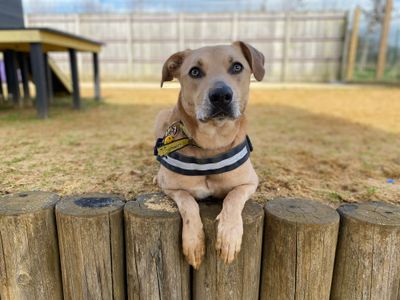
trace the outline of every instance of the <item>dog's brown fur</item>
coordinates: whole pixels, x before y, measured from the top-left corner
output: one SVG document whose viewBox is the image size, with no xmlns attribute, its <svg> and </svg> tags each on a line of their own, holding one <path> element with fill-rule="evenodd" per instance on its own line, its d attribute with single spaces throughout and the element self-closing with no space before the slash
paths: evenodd
<svg viewBox="0 0 400 300">
<path fill-rule="evenodd" d="M 200 148 L 189 146 L 179 151 L 183 154 L 198 157 L 210 157 L 226 151 L 243 142 L 246 135 L 246 118 L 244 113 L 248 101 L 250 78 L 252 72 L 257 80 L 262 80 L 264 73 L 264 56 L 251 46 L 242 42 L 236 42 L 229 46 L 204 47 L 196 50 L 186 50 L 172 55 L 164 64 L 161 83 L 177 78 L 182 86 L 177 104 L 173 109 L 164 110 L 159 113 L 156 122 L 156 137 L 162 137 L 169 125 L 175 121 L 182 121 L 193 139 Z M 183 220 L 182 238 L 183 242 L 183 252 L 188 262 L 195 268 L 199 267 L 205 252 L 205 243 L 203 227 L 200 217 L 198 204 L 195 199 L 199 199 L 211 196 L 224 199 L 222 211 L 217 218 L 218 222 L 216 249 L 223 260 L 227 263 L 232 262 L 236 255 L 240 251 L 243 228 L 241 213 L 245 203 L 256 189 L 258 184 L 258 178 L 249 159 L 238 168 L 222 174 L 205 176 L 186 176 L 175 173 L 161 166 L 156 179 L 162 190 L 176 202 Z M 232 89 L 235 96 L 235 101 L 239 101 L 240 117 L 233 119 L 211 119 L 206 122 L 201 122 L 196 118 L 196 114 L 205 100 L 207 93 L 216 81 L 223 81 Z M 194 66 L 199 66 L 207 75 L 200 79 L 193 79 L 188 75 L 189 71 Z M 228 69 L 233 62 L 240 62 L 244 68 L 240 74 L 229 74 Z"/>
</svg>

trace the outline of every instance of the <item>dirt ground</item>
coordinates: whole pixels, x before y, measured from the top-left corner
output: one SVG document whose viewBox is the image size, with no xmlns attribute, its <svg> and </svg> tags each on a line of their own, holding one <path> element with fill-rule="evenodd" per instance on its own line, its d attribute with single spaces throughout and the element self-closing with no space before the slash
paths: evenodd
<svg viewBox="0 0 400 300">
<path fill-rule="evenodd" d="M 381 87 L 377 86 L 328 88 L 324 87 L 283 87 L 267 88 L 255 86 L 252 90 L 250 102 L 247 113 L 249 120 L 249 132 L 255 148 L 251 158 L 260 178 L 260 185 L 254 198 L 261 202 L 275 197 L 286 196 L 313 198 L 337 206 L 342 202 L 377 200 L 393 202 L 400 202 L 400 88 Z M 73 111 L 65 100 L 51 108 L 50 119 L 43 121 L 35 119 L 35 112 L 32 108 L 20 109 L 0 108 L 0 194 L 31 190 L 41 190 L 52 191 L 63 195 L 97 191 L 119 194 L 130 200 L 140 193 L 158 190 L 151 182 L 159 166 L 152 154 L 154 117 L 160 109 L 175 104 L 178 92 L 177 88 L 133 88 L 123 87 L 105 87 L 103 93 L 105 100 L 102 104 L 93 104 L 93 100 L 87 98 L 81 111 Z M 91 91 L 83 90 L 88 97 Z"/>
</svg>

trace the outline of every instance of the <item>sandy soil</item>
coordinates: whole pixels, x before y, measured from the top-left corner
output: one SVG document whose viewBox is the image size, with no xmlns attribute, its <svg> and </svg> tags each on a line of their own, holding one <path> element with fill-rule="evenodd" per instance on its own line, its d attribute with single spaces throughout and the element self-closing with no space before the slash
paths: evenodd
<svg viewBox="0 0 400 300">
<path fill-rule="evenodd" d="M 400 89 L 384 87 L 322 88 L 260 88 L 256 86 L 252 91 L 248 109 L 249 133 L 256 148 L 251 157 L 260 178 L 260 186 L 254 198 L 261 202 L 279 196 L 305 197 L 319 200 L 336 206 L 343 202 L 378 200 L 400 203 Z M 152 155 L 153 139 L 153 124 L 155 116 L 160 109 L 175 104 L 178 92 L 176 88 L 163 89 L 151 88 L 108 87 L 103 92 L 106 101 L 98 106 L 89 98 L 81 111 L 73 111 L 64 100 L 51 109 L 50 119 L 43 121 L 37 120 L 33 109 L 10 109 L 0 105 L 0 194 L 30 190 L 43 190 L 56 192 L 63 195 L 90 192 L 106 192 L 119 194 L 130 200 L 140 193 L 159 190 L 151 181 L 159 166 Z M 84 94 L 89 96 L 91 91 L 84 89 Z"/>
</svg>

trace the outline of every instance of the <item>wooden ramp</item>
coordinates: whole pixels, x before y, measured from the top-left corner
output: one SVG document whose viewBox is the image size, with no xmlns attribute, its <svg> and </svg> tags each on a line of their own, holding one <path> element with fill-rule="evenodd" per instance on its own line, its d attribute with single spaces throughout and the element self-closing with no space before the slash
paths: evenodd
<svg viewBox="0 0 400 300">
<path fill-rule="evenodd" d="M 57 65 L 55 61 L 49 57 L 48 60 L 49 65 L 51 72 L 53 87 L 53 91 L 54 95 L 71 95 L 72 91 L 72 88 L 71 79 L 64 73 L 62 71 Z"/>
<path fill-rule="evenodd" d="M 73 102 L 73 106 L 76 110 L 80 108 L 80 98 L 79 81 L 77 61 L 77 52 L 90 52 L 93 57 L 93 77 L 95 84 L 95 99 L 100 100 L 100 81 L 98 61 L 98 54 L 101 49 L 102 43 L 69 33 L 53 29 L 45 28 L 13 28 L 9 29 L 0 29 L 0 51 L 5 53 L 7 57 L 6 61 L 8 65 L 8 86 L 12 92 L 14 104 L 18 104 L 20 98 L 17 69 L 18 65 L 17 56 L 26 61 L 21 64 L 24 70 L 22 74 L 25 79 L 23 82 L 25 95 L 29 98 L 28 78 L 32 77 L 35 85 L 36 89 L 36 107 L 39 118 L 47 118 L 48 114 L 48 106 L 52 101 L 53 95 L 67 94 L 72 94 Z M 71 77 L 72 91 L 63 75 L 54 66 L 51 68 L 48 63 L 48 54 L 54 52 L 65 52 L 69 54 L 69 60 L 71 68 Z M 28 53 L 31 60 L 31 64 L 27 63 L 28 59 L 24 53 Z M 32 76 L 29 76 L 29 67 L 31 71 Z"/>
</svg>

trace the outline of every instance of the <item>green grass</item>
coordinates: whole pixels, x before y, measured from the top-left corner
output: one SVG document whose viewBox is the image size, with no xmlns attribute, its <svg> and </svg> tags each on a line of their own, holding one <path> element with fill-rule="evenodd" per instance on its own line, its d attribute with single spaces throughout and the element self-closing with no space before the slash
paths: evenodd
<svg viewBox="0 0 400 300">
<path fill-rule="evenodd" d="M 359 70 L 356 66 L 354 73 L 354 80 L 357 81 L 363 81 L 372 82 L 376 81 L 376 68 L 374 67 L 368 67 L 364 70 Z M 400 70 L 396 70 L 391 68 L 386 68 L 384 72 L 383 79 L 380 81 L 387 82 L 399 82 L 400 80 Z"/>
</svg>

